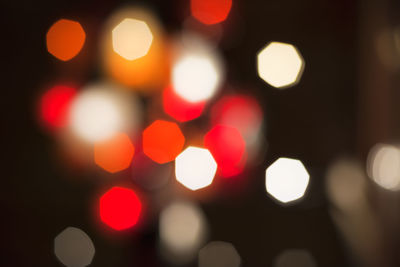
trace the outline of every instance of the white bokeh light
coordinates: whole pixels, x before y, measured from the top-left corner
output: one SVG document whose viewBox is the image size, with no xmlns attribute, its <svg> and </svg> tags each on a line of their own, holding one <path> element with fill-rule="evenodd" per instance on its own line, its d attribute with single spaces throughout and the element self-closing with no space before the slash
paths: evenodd
<svg viewBox="0 0 400 267">
<path fill-rule="evenodd" d="M 95 254 L 95 248 L 92 241 L 88 235 L 80 229 L 73 227 L 68 227 L 55 237 L 54 244 L 54 251 L 56 256 L 60 262 L 69 267 L 82 267 L 90 265 Z"/>
<path fill-rule="evenodd" d="M 309 175 L 303 164 L 299 160 L 286 158 L 280 158 L 267 168 L 266 173 L 266 189 L 269 194 L 280 202 L 285 203 L 291 202 L 300 198 L 303 197 L 308 186 L 309 180 Z"/>
<path fill-rule="evenodd" d="M 151 31 L 147 24 L 143 21 L 131 18 L 126 18 L 112 30 L 112 42 L 114 51 L 122 57 L 128 60 L 134 60 L 145 56 L 148 52 L 151 46 L 153 40 L 153 36 Z"/>
<path fill-rule="evenodd" d="M 369 177 L 373 179 L 375 183 L 384 188 L 390 190 L 396 191 L 400 189 L 400 150 L 397 146 L 382 144 L 378 144 L 373 147 L 369 153 L 367 163 L 367 170 Z"/>
<path fill-rule="evenodd" d="M 217 164 L 209 150 L 203 148 L 195 147 L 189 147 L 176 157 L 175 162 L 175 172 L 177 181 L 186 187 L 192 190 L 197 190 L 205 187 L 211 184 L 214 178 L 217 168 Z"/>
<path fill-rule="evenodd" d="M 196 254 L 198 250 L 205 242 L 208 233 L 208 229 L 205 217 L 201 209 L 193 203 L 184 201 L 175 201 L 164 209 L 160 214 L 159 229 L 160 241 L 164 251 L 165 256 L 171 261 L 176 262 L 184 262 L 193 258 Z"/>
<path fill-rule="evenodd" d="M 232 244 L 228 242 L 214 241 L 209 243 L 199 251 L 199 256 L 198 262 L 199 262 L 198 266 L 201 267 L 240 267 L 241 261 L 240 255 Z"/>
<path fill-rule="evenodd" d="M 87 142 L 94 142 L 104 140 L 110 137 L 117 132 L 130 130 L 138 124 L 140 120 L 140 111 L 137 105 L 137 101 L 133 97 L 129 96 L 122 90 L 110 84 L 100 84 L 89 85 L 80 92 L 71 105 L 69 115 L 69 124 L 72 131 L 78 137 Z"/>
<path fill-rule="evenodd" d="M 300 80 L 304 67 L 304 60 L 298 50 L 293 45 L 279 42 L 271 42 L 257 54 L 257 62 L 258 74 L 267 83 L 276 88 L 283 88 L 295 85 Z"/>
</svg>

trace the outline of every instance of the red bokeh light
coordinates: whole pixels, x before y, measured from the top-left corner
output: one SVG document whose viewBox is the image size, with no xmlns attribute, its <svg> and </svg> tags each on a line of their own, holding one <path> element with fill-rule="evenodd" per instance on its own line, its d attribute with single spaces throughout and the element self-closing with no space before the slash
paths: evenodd
<svg viewBox="0 0 400 267">
<path fill-rule="evenodd" d="M 243 169 L 245 162 L 245 149 L 246 145 L 244 140 L 240 133 L 237 129 L 227 126 L 221 125 L 217 125 L 210 130 L 205 136 L 204 141 L 205 146 L 212 154 L 217 163 L 218 167 L 218 171 L 220 175 L 224 177 L 228 177 L 236 175 L 240 173 Z"/>
<path fill-rule="evenodd" d="M 204 109 L 205 105 L 204 101 L 196 103 L 191 103 L 185 100 L 176 94 L 171 86 L 169 86 L 163 90 L 163 107 L 165 112 L 170 116 L 178 121 L 183 122 L 189 121 L 198 118 L 202 113 Z"/>
<path fill-rule="evenodd" d="M 40 103 L 40 116 L 42 121 L 47 127 L 54 128 L 58 128 L 65 127 L 67 123 L 68 110 L 70 106 L 71 102 L 77 93 L 76 89 L 68 86 L 61 85 L 57 85 L 52 88 L 46 92 L 41 98 Z"/>
<path fill-rule="evenodd" d="M 98 166 L 111 173 L 114 173 L 125 169 L 129 167 L 132 161 L 135 149 L 129 137 L 124 133 L 117 133 L 111 138 L 100 142 L 96 142 L 94 146 L 94 158 L 95 162 Z"/>
<path fill-rule="evenodd" d="M 219 23 L 225 20 L 229 14 L 232 6 L 232 0 L 191 0 L 191 10 L 192 16 L 201 22 L 208 25 Z"/>
<path fill-rule="evenodd" d="M 103 222 L 110 227 L 118 231 L 130 228 L 137 224 L 142 210 L 142 205 L 138 197 L 133 190 L 126 188 L 116 186 L 107 191 L 100 199 L 100 217 Z"/>
<path fill-rule="evenodd" d="M 161 164 L 166 162 L 173 161 L 176 157 L 182 150 L 185 142 L 185 138 L 180 129 L 176 123 L 161 120 L 157 120 L 145 129 L 143 133 L 143 152 L 150 158 L 154 161 Z"/>
<path fill-rule="evenodd" d="M 213 107 L 211 111 L 211 119 L 212 125 L 216 125 L 220 124 L 229 126 L 237 129 L 247 141 L 257 135 L 260 130 L 263 118 L 263 114 L 260 106 L 256 99 L 250 96 L 240 95 L 232 95 L 224 97 L 217 102 Z"/>
</svg>

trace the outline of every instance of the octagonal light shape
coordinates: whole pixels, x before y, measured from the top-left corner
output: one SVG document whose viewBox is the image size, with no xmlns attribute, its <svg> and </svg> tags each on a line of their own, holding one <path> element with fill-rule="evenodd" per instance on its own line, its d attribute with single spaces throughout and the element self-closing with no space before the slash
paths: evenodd
<svg viewBox="0 0 400 267">
<path fill-rule="evenodd" d="M 293 159 L 287 158 L 280 158 L 271 165 L 266 169 L 266 189 L 269 194 L 277 200 L 283 203 L 288 203 L 294 201 L 303 197 L 308 186 L 309 180 L 309 174 L 300 160 Z"/>
<path fill-rule="evenodd" d="M 257 54 L 257 64 L 258 74 L 262 79 L 273 87 L 283 89 L 294 85 L 298 83 L 304 70 L 304 60 L 296 47 L 290 44 L 278 42 L 271 42 Z"/>
<path fill-rule="evenodd" d="M 114 51 L 122 57 L 128 60 L 134 60 L 145 56 L 148 52 L 151 46 L 153 39 L 153 35 L 149 27 L 146 22 L 139 20 L 131 18 L 125 18 L 122 22 L 117 25 L 112 31 L 112 43 Z"/>
<path fill-rule="evenodd" d="M 212 183 L 217 169 L 217 164 L 209 150 L 202 148 L 190 146 L 177 156 L 175 160 L 175 173 L 177 181 L 186 187 L 194 191 L 208 186 Z"/>
</svg>

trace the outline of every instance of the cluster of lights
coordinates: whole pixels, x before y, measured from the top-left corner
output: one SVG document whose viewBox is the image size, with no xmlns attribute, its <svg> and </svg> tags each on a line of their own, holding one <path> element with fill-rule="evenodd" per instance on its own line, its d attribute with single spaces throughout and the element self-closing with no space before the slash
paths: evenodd
<svg viewBox="0 0 400 267">
<path fill-rule="evenodd" d="M 222 90 L 224 79 L 224 65 L 214 45 L 197 36 L 187 35 L 181 40 L 168 45 L 156 19 L 148 11 L 132 8 L 128 8 L 118 12 L 109 19 L 102 42 L 102 58 L 107 82 L 91 84 L 82 88 L 57 85 L 43 94 L 40 103 L 40 117 L 46 127 L 56 129 L 79 140 L 81 151 L 88 149 L 92 155 L 93 164 L 112 175 L 132 167 L 135 173 L 135 162 L 140 155 L 162 166 L 174 161 L 176 181 L 186 188 L 194 191 L 206 188 L 218 177 L 233 177 L 241 174 L 250 160 L 256 158 L 263 127 L 263 112 L 256 98 L 249 95 L 235 94 L 223 96 L 213 104 L 211 100 Z M 208 229 L 206 219 L 200 208 L 193 203 L 184 201 L 176 201 L 168 206 L 161 212 L 159 225 L 160 243 L 169 259 L 184 261 L 198 254 L 199 266 L 240 266 L 241 258 L 233 245 L 227 242 L 211 242 L 202 248 L 206 241 Z M 256 56 L 259 77 L 275 88 L 287 88 L 299 82 L 304 68 L 304 61 L 297 48 L 290 44 L 271 42 Z M 139 223 L 142 217 L 143 204 L 139 194 L 130 188 L 113 186 L 98 199 L 99 218 L 107 226 L 118 231 L 130 229 Z M 267 193 L 281 203 L 290 203 L 303 197 L 309 184 L 309 174 L 300 160 L 280 158 L 266 169 L 265 181 Z M 77 56 L 84 46 L 86 36 L 81 24 L 75 21 L 61 19 L 51 26 L 46 37 L 47 51 L 60 61 L 68 61 Z M 77 228 L 68 228 L 55 238 L 55 254 L 67 266 L 87 266 L 94 256 L 94 247 L 87 235 Z M 232 7 L 232 0 L 190 0 L 190 8 L 193 18 L 206 25 L 221 23 L 227 19 Z M 169 118 L 178 122 L 159 119 L 159 114 L 142 132 L 142 109 L 136 97 L 137 92 L 150 99 L 159 99 L 153 95 L 161 95 L 161 101 L 155 101 Z M 184 122 L 195 120 L 204 114 L 210 110 L 210 126 L 205 134 L 200 137 L 200 145 L 195 145 L 197 136 L 190 136 Z M 155 111 L 150 110 L 150 119 Z"/>
</svg>

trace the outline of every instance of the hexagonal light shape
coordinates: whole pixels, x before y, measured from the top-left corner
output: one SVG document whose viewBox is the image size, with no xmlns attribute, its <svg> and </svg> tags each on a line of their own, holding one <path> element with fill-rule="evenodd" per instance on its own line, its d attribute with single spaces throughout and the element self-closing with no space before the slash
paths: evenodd
<svg viewBox="0 0 400 267">
<path fill-rule="evenodd" d="M 286 203 L 294 201 L 303 197 L 307 188 L 309 181 L 309 174 L 300 160 L 293 159 L 287 158 L 280 158 L 271 165 L 266 169 L 266 189 L 269 194 L 277 200 L 283 203 Z"/>
<path fill-rule="evenodd" d="M 304 67 L 304 60 L 297 48 L 290 44 L 278 42 L 271 42 L 258 53 L 257 60 L 258 75 L 267 83 L 276 88 L 286 88 L 295 85 L 300 80 Z"/>
<path fill-rule="evenodd" d="M 90 265 L 95 254 L 95 248 L 93 243 L 89 236 L 84 232 L 80 229 L 73 227 L 68 227 L 55 237 L 54 244 L 54 252 L 59 261 L 66 266 L 84 267 Z"/>
<path fill-rule="evenodd" d="M 195 147 L 191 146 L 184 150 L 175 160 L 175 172 L 177 181 L 186 187 L 192 190 L 197 190 L 206 187 L 211 184 L 214 178 L 217 168 L 217 164 L 209 150 L 203 148 Z"/>
<path fill-rule="evenodd" d="M 128 60 L 134 60 L 145 56 L 148 52 L 151 46 L 153 39 L 153 35 L 151 31 L 146 22 L 139 20 L 131 18 L 126 18 L 112 30 L 112 43 L 114 51 L 122 57 Z"/>
<path fill-rule="evenodd" d="M 203 248 L 199 252 L 199 267 L 219 267 L 224 266 L 235 267 L 239 267 L 241 263 L 241 259 L 240 256 L 235 248 L 231 243 L 219 241 L 214 241 L 209 243 Z"/>
<path fill-rule="evenodd" d="M 285 250 L 285 251 L 278 255 L 274 262 L 273 267 L 285 267 L 289 266 L 306 267 L 316 267 L 317 265 L 312 255 L 307 250 L 297 249 L 288 249 L 290 250 Z"/>
</svg>

